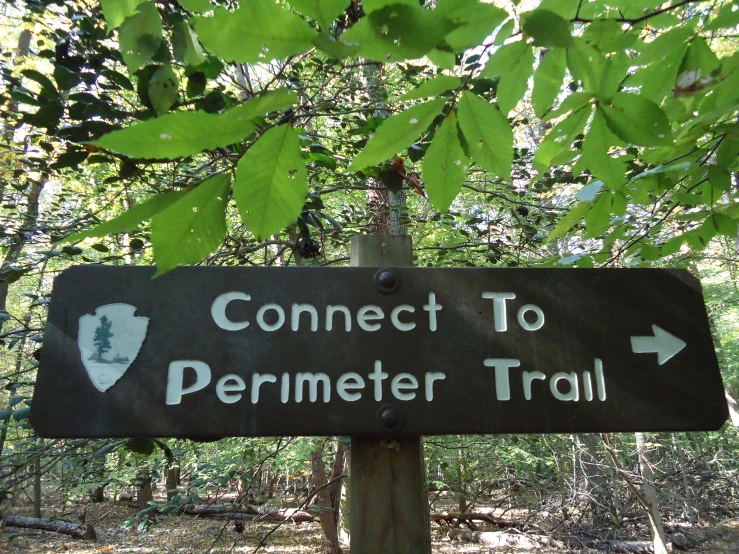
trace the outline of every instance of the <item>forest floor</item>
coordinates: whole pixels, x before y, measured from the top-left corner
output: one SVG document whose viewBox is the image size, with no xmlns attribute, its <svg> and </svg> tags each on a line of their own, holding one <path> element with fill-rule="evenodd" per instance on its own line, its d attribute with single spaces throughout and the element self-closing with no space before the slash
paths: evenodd
<svg viewBox="0 0 739 554">
<path fill-rule="evenodd" d="M 136 510 L 128 506 L 127 502 L 105 502 L 88 506 L 86 513 L 86 521 L 93 523 L 97 534 L 97 541 L 78 540 L 55 533 L 23 529 L 17 537 L 0 545 L 0 552 L 10 554 L 58 554 L 63 553 L 92 554 L 104 553 L 127 554 L 161 554 L 248 553 L 255 552 L 260 541 L 275 525 L 245 522 L 243 533 L 237 533 L 232 522 L 183 515 L 158 517 L 153 527 L 146 532 L 124 527 L 124 523 L 134 518 Z M 692 541 L 686 552 L 739 554 L 739 518 L 731 518 L 709 526 L 695 525 L 679 529 Z M 284 553 L 320 552 L 321 531 L 318 523 L 291 524 L 281 525 L 267 540 L 259 552 Z M 493 552 L 553 554 L 596 552 L 588 549 L 565 549 L 545 548 L 530 550 L 503 548 L 492 549 L 482 545 L 450 540 L 447 535 L 448 527 L 431 524 L 433 554 L 465 553 L 470 554 Z M 28 511 L 15 510 L 20 514 Z"/>
</svg>

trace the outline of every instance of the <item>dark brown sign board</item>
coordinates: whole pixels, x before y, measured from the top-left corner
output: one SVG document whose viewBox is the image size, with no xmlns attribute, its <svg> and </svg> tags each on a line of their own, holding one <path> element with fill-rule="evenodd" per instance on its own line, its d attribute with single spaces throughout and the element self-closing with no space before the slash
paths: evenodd
<svg viewBox="0 0 739 554">
<path fill-rule="evenodd" d="M 153 267 L 80 266 L 66 270 L 55 280 L 31 414 L 33 426 L 43 437 L 91 437 L 164 436 L 208 439 L 229 436 L 326 435 L 396 435 L 707 430 L 718 429 L 727 418 L 727 406 L 699 281 L 683 270 L 627 269 L 285 268 L 183 267 L 153 279 Z"/>
</svg>

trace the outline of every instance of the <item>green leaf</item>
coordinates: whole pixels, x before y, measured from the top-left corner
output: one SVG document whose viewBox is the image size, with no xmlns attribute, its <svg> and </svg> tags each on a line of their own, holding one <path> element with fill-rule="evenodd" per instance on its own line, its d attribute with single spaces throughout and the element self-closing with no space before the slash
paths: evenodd
<svg viewBox="0 0 739 554">
<path fill-rule="evenodd" d="M 621 141 L 610 131 L 600 110 L 596 110 L 588 132 L 583 142 L 583 162 L 593 175 L 604 182 L 611 188 L 617 188 L 625 183 L 626 164 L 611 157 L 608 153 L 611 146 L 622 145 Z"/>
<path fill-rule="evenodd" d="M 407 5 L 417 7 L 419 4 L 417 0 L 364 0 L 362 2 L 365 13 L 368 14 L 386 7 L 390 5 Z"/>
<path fill-rule="evenodd" d="M 349 44 L 360 44 L 359 53 L 362 57 L 380 62 L 391 62 L 422 57 L 442 42 L 449 32 L 456 28 L 457 24 L 439 16 L 435 11 L 423 9 L 417 3 L 412 5 L 398 4 L 389 5 L 362 18 L 342 35 L 342 40 Z"/>
<path fill-rule="evenodd" d="M 451 76 L 441 75 L 424 82 L 416 88 L 407 92 L 399 98 L 402 101 L 424 98 L 433 96 L 437 96 L 446 91 L 461 87 L 462 81 L 460 78 Z"/>
<path fill-rule="evenodd" d="M 229 192 L 229 177 L 225 174 L 217 174 L 198 185 L 168 207 L 152 217 L 151 226 L 151 237 L 158 276 L 180 265 L 197 263 L 217 249 L 226 237 L 227 231 L 225 219 L 225 213 Z"/>
<path fill-rule="evenodd" d="M 609 227 L 611 219 L 611 212 L 613 197 L 613 193 L 609 192 L 602 192 L 599 196 L 585 216 L 586 231 L 585 238 L 594 238 L 604 233 Z"/>
<path fill-rule="evenodd" d="M 45 96 L 51 98 L 57 98 L 59 94 L 53 82 L 45 75 L 37 70 L 30 69 L 26 69 L 21 72 L 23 76 L 38 83 L 41 87 L 41 96 Z"/>
<path fill-rule="evenodd" d="M 233 188 L 236 204 L 244 222 L 252 233 L 260 240 L 278 232 L 296 220 L 300 213 L 308 191 L 307 174 L 304 161 L 301 155 L 299 133 L 291 125 L 287 124 L 267 130 L 239 161 Z"/>
<path fill-rule="evenodd" d="M 537 44 L 544 46 L 559 47 L 566 48 L 572 45 L 573 41 L 570 32 L 569 23 L 559 15 L 550 11 L 542 9 L 538 9 L 524 15 L 524 21 L 523 28 L 525 32 L 532 36 Z"/>
<path fill-rule="evenodd" d="M 126 18 L 118 29 L 120 50 L 130 73 L 134 73 L 148 63 L 159 49 L 162 38 L 162 24 L 159 12 L 153 1 L 146 1 L 138 6 L 136 13 Z"/>
<path fill-rule="evenodd" d="M 301 17 L 281 7 L 270 0 L 250 0 L 242 3 L 235 12 L 231 12 L 222 7 L 216 8 L 213 16 L 197 16 L 193 18 L 195 29 L 205 47 L 218 56 L 227 60 L 240 63 L 268 62 L 274 59 L 281 59 L 303 52 L 313 47 L 311 41 L 318 35 Z"/>
<path fill-rule="evenodd" d="M 436 117 L 443 110 L 446 99 L 440 98 L 435 100 L 414 106 L 403 112 L 392 116 L 383 123 L 368 142 L 363 152 L 357 155 L 349 167 L 350 171 L 359 171 L 367 167 L 382 162 L 408 147 L 428 128 Z"/>
<path fill-rule="evenodd" d="M 534 74 L 534 86 L 532 94 L 532 101 L 536 115 L 541 118 L 553 105 L 560 92 L 565 74 L 566 70 L 566 51 L 561 49 L 554 49 L 547 52 Z"/>
<path fill-rule="evenodd" d="M 509 17 L 506 11 L 490 3 L 481 3 L 476 0 L 449 0 L 438 2 L 434 11 L 440 16 L 459 25 L 457 29 L 450 32 L 446 37 L 446 42 L 453 51 L 460 52 L 478 45 L 484 41 L 503 21 Z"/>
<path fill-rule="evenodd" d="M 679 236 L 669 239 L 661 248 L 661 256 L 669 256 L 679 252 L 681 247 L 685 240 L 685 236 Z"/>
<path fill-rule="evenodd" d="M 179 22 L 174 24 L 172 40 L 173 53 L 176 60 L 183 62 L 191 66 L 198 66 L 206 62 L 206 56 L 198 40 L 197 36 L 189 25 L 184 22 Z"/>
<path fill-rule="evenodd" d="M 103 237 L 108 235 L 126 233 L 133 231 L 137 228 L 140 223 L 151 218 L 158 213 L 167 208 L 182 197 L 187 191 L 176 191 L 156 195 L 146 200 L 135 205 L 121 215 L 113 219 L 95 226 L 91 229 L 71 235 L 65 239 L 65 242 L 76 242 L 85 238 L 94 237 Z"/>
<path fill-rule="evenodd" d="M 704 26 L 704 30 L 711 31 L 723 28 L 733 28 L 739 25 L 739 10 L 737 7 L 736 2 L 732 1 L 725 2 L 717 16 L 711 20 L 708 24 Z"/>
<path fill-rule="evenodd" d="M 635 43 L 638 37 L 634 32 L 624 32 L 622 28 L 622 23 L 614 19 L 598 19 L 588 24 L 582 35 L 584 41 L 590 45 L 596 47 L 600 52 L 605 53 L 622 51 Z"/>
<path fill-rule="evenodd" d="M 158 69 L 152 76 L 148 83 L 148 92 L 149 98 L 154 108 L 158 115 L 165 114 L 176 101 L 179 93 L 179 78 L 170 65 L 168 65 Z"/>
<path fill-rule="evenodd" d="M 737 221 L 724 214 L 716 213 L 711 216 L 713 224 L 719 234 L 725 236 L 735 239 L 737 238 Z"/>
<path fill-rule="evenodd" d="M 574 92 L 566 97 L 558 108 L 547 113 L 543 119 L 545 121 L 549 121 L 571 111 L 577 111 L 592 101 L 594 97 L 591 93 L 581 92 Z"/>
<path fill-rule="evenodd" d="M 317 21 L 325 31 L 329 28 L 332 22 L 348 8 L 350 4 L 350 0 L 288 0 L 293 7 L 303 14 Z"/>
<path fill-rule="evenodd" d="M 461 190 L 468 167 L 468 161 L 464 154 L 459 138 L 456 119 L 453 111 L 444 121 L 436 132 L 423 160 L 422 171 L 423 178 L 430 202 L 441 212 L 447 212 L 452 203 Z"/>
<path fill-rule="evenodd" d="M 459 125 L 467 142 L 470 146 L 472 159 L 482 167 L 507 181 L 511 180 L 511 167 L 513 159 L 513 133 L 509 122 L 496 106 L 490 104 L 478 96 L 468 91 L 464 91 L 461 96 L 458 107 Z"/>
<path fill-rule="evenodd" d="M 214 6 L 207 0 L 178 0 L 178 2 L 182 7 L 191 12 L 196 13 L 200 13 L 209 11 L 214 9 Z"/>
<path fill-rule="evenodd" d="M 556 157 L 569 150 L 576 137 L 582 132 L 592 111 L 590 105 L 574 112 L 554 127 L 540 144 L 533 159 L 534 167 L 540 171 L 551 166 Z"/>
<path fill-rule="evenodd" d="M 434 48 L 426 54 L 429 60 L 435 65 L 444 69 L 453 69 L 456 64 L 456 58 L 453 52 L 436 48 Z"/>
<path fill-rule="evenodd" d="M 712 164 L 708 166 L 708 176 L 710 183 L 713 187 L 715 189 L 722 192 L 726 192 L 730 190 L 731 186 L 731 174 L 726 168 L 720 165 Z"/>
<path fill-rule="evenodd" d="M 562 218 L 560 220 L 555 228 L 547 237 L 544 242 L 548 243 L 566 233 L 581 221 L 584 215 L 592 208 L 592 202 L 580 202 Z"/>
<path fill-rule="evenodd" d="M 631 144 L 642 146 L 657 146 L 668 145 L 672 143 L 672 136 L 670 124 L 664 112 L 653 102 L 634 94 L 620 92 L 614 95 L 612 105 L 600 106 L 608 126 L 618 137 Z"/>
<path fill-rule="evenodd" d="M 59 90 L 69 90 L 78 85 L 82 80 L 79 74 L 66 68 L 62 65 L 56 65 L 54 69 L 54 79 L 58 86 Z"/>
<path fill-rule="evenodd" d="M 508 114 L 523 96 L 528 86 L 528 80 L 532 73 L 534 58 L 532 48 L 522 40 L 502 46 L 491 56 L 481 74 L 482 77 L 490 77 L 501 76 L 497 90 L 497 98 L 499 106 L 504 114 Z"/>
<path fill-rule="evenodd" d="M 324 33 L 317 36 L 313 39 L 313 44 L 330 57 L 334 59 L 340 59 L 352 56 L 356 54 L 360 47 L 358 44 L 349 45 L 344 42 L 335 39 L 328 33 Z"/>
<path fill-rule="evenodd" d="M 565 20 L 570 20 L 575 17 L 581 4 L 580 0 L 542 0 L 537 9 L 549 11 L 555 13 Z"/>
<path fill-rule="evenodd" d="M 567 61 L 568 67 L 575 79 L 582 82 L 585 91 L 598 95 L 606 66 L 606 60 L 600 52 L 584 43 L 582 39 L 575 40 L 575 46 L 567 49 Z"/>
<path fill-rule="evenodd" d="M 125 129 L 114 131 L 105 135 L 93 143 L 95 146 L 137 158 L 164 158 L 171 159 L 192 155 L 204 150 L 211 150 L 241 141 L 255 130 L 256 126 L 251 119 L 270 112 L 290 108 L 297 100 L 297 94 L 286 89 L 280 89 L 254 98 L 219 115 L 211 115 L 202 111 L 169 113 L 155 119 L 138 122 Z"/>
<path fill-rule="evenodd" d="M 714 84 L 714 73 L 719 67 L 721 63 L 703 38 L 695 36 L 691 42 L 683 59 L 678 72 L 675 85 L 678 90 L 676 94 L 682 92 L 693 92 Z"/>
<path fill-rule="evenodd" d="M 136 9 L 140 4 L 147 0 L 100 0 L 100 2 L 107 25 L 110 30 L 117 29 L 126 18 L 136 13 Z"/>
</svg>

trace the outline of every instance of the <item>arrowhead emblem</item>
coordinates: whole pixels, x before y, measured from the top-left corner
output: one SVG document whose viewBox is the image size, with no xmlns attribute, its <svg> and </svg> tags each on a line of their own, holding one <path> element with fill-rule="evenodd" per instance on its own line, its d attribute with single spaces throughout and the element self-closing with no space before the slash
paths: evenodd
<svg viewBox="0 0 739 554">
<path fill-rule="evenodd" d="M 635 353 L 657 353 L 658 359 L 658 364 L 662 365 L 676 355 L 686 346 L 686 342 L 668 332 L 656 325 L 652 325 L 654 336 L 631 336 L 632 351 Z"/>
<path fill-rule="evenodd" d="M 149 318 L 134 315 L 137 307 L 127 304 L 120 303 L 98 306 L 94 315 L 90 314 L 83 315 L 79 320 L 78 344 L 82 361 L 95 388 L 104 393 L 120 379 L 136 358 L 147 334 Z"/>
</svg>

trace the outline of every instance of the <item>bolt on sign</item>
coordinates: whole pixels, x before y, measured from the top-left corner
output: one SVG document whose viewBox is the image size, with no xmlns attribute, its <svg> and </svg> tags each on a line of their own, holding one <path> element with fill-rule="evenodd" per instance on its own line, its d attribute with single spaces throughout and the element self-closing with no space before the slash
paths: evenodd
<svg viewBox="0 0 739 554">
<path fill-rule="evenodd" d="M 81 266 L 66 270 L 55 280 L 31 415 L 34 428 L 43 437 L 173 436 L 209 439 L 227 436 L 328 435 L 393 435 L 704 430 L 718 429 L 727 418 L 727 405 L 699 282 L 685 270 L 627 269 L 283 268 L 183 267 L 152 280 L 154 268 L 138 267 Z"/>
</svg>

